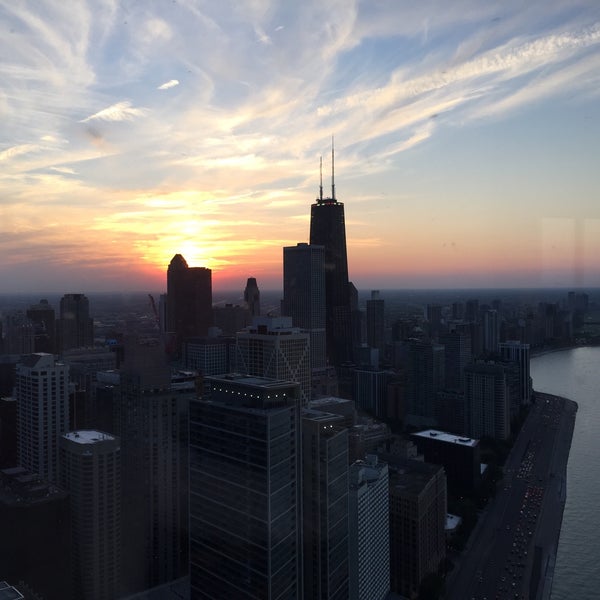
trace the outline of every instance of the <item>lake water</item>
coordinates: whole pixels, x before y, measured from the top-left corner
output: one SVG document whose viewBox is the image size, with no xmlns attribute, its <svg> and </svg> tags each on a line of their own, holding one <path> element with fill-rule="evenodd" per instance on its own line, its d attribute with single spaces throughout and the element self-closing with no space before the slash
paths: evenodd
<svg viewBox="0 0 600 600">
<path fill-rule="evenodd" d="M 599 525 L 600 487 L 600 347 L 580 348 L 542 355 L 531 360 L 531 372 L 534 389 L 566 397 L 578 403 L 578 409 L 568 465 L 567 480 L 567 497 L 558 549 L 551 600 L 595 600 L 600 598 L 600 529 Z"/>
</svg>

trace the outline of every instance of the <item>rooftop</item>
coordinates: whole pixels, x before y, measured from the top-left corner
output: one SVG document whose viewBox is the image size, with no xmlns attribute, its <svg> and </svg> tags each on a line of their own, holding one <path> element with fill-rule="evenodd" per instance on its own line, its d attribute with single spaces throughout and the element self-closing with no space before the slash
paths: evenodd
<svg viewBox="0 0 600 600">
<path fill-rule="evenodd" d="M 412 434 L 419 437 L 434 439 L 444 442 L 464 446 L 474 447 L 478 445 L 478 440 L 466 437 L 458 436 L 455 434 L 445 432 L 437 430 L 430 429 Z"/>
<path fill-rule="evenodd" d="M 12 586 L 5 581 L 0 581 L 0 600 L 19 600 L 24 598 L 24 596 Z"/>
<path fill-rule="evenodd" d="M 80 444 L 93 444 L 102 441 L 110 441 L 115 440 L 115 437 L 107 433 L 91 430 L 79 430 L 75 431 L 69 432 L 63 436 L 67 439 Z"/>
</svg>

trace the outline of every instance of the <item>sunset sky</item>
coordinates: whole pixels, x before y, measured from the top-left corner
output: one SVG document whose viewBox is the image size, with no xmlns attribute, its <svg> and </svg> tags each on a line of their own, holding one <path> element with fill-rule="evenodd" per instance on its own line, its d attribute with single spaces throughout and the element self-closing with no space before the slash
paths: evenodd
<svg viewBox="0 0 600 600">
<path fill-rule="evenodd" d="M 166 267 L 174 254 L 182 253 L 190 265 L 213 268 L 213 289 L 242 289 L 248 276 L 254 276 L 263 290 L 282 286 L 282 247 L 308 241 L 310 206 L 319 192 L 319 158 L 322 154 L 325 192 L 330 191 L 331 135 L 335 136 L 337 198 L 345 204 L 350 277 L 359 289 L 394 288 L 600 286 L 600 3 L 595 0 L 534 1 L 428 0 L 225 0 L 0 1 L 0 293 L 144 290 L 160 291 L 166 287 Z"/>
</svg>

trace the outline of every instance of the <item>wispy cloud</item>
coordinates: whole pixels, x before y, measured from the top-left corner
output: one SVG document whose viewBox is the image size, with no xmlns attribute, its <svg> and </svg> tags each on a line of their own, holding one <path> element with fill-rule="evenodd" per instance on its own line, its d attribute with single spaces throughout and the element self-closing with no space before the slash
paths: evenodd
<svg viewBox="0 0 600 600">
<path fill-rule="evenodd" d="M 129 121 L 147 114 L 147 110 L 142 108 L 133 108 L 130 101 L 123 101 L 112 105 L 93 114 L 79 121 L 83 123 L 95 120 L 110 121 Z"/>
<path fill-rule="evenodd" d="M 157 87 L 158 90 L 166 90 L 177 86 L 180 82 L 176 79 L 172 79 Z"/>
<path fill-rule="evenodd" d="M 14 146 L 0 152 L 0 161 L 6 161 L 17 157 L 26 154 L 34 152 L 39 150 L 40 146 L 33 144 L 21 144 L 23 145 Z"/>
</svg>

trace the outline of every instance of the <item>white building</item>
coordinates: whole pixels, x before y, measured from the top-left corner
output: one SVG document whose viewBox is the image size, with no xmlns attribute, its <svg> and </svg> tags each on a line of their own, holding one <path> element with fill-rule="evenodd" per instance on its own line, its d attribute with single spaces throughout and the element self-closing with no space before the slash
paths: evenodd
<svg viewBox="0 0 600 600">
<path fill-rule="evenodd" d="M 387 464 L 379 462 L 375 455 L 368 455 L 366 461 L 357 461 L 350 466 L 349 516 L 349 550 L 350 600 L 383 600 L 390 591 L 389 503 L 389 477 Z"/>
<path fill-rule="evenodd" d="M 45 353 L 34 353 L 23 357 L 16 367 L 17 428 L 19 461 L 21 466 L 47 480 L 56 482 L 58 477 L 59 437 L 69 429 L 68 368 L 65 364 L 56 361 L 54 355 Z"/>
<path fill-rule="evenodd" d="M 89 430 L 68 432 L 60 440 L 60 483 L 70 494 L 73 591 L 76 597 L 85 600 L 111 600 L 119 595 L 119 583 L 121 543 L 121 486 L 120 443 L 119 438 L 105 433 Z"/>
</svg>

